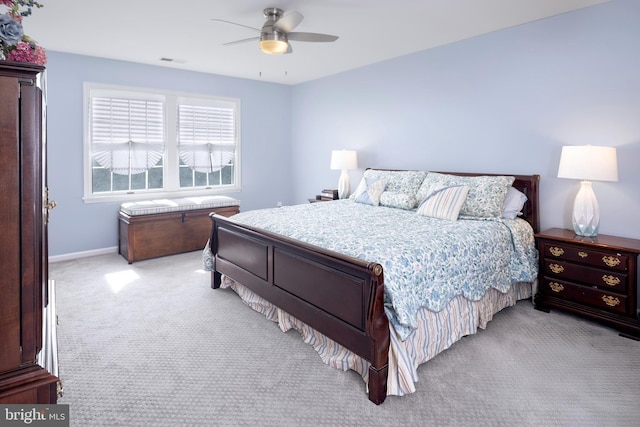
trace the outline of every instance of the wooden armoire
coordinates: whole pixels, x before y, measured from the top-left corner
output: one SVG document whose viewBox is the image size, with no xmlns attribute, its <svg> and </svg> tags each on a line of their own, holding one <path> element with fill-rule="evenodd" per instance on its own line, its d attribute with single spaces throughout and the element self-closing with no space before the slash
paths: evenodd
<svg viewBox="0 0 640 427">
<path fill-rule="evenodd" d="M 38 357 L 43 345 L 43 323 L 48 302 L 47 223 L 50 208 L 55 204 L 48 202 L 46 183 L 46 159 L 43 91 L 39 85 L 45 68 L 32 64 L 0 61 L 0 404 L 51 404 L 57 401 L 58 378 L 38 363 Z"/>
</svg>

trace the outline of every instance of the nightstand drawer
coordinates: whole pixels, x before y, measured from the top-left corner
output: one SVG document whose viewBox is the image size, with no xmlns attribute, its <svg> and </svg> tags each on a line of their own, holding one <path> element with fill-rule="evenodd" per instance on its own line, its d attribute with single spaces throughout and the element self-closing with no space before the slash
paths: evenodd
<svg viewBox="0 0 640 427">
<path fill-rule="evenodd" d="M 602 289 L 623 293 L 627 292 L 628 277 L 625 273 L 609 270 L 604 270 L 558 260 L 545 259 L 544 261 L 542 274 L 554 278 L 580 282 L 590 286 L 597 286 Z"/>
<path fill-rule="evenodd" d="M 638 288 L 640 273 L 638 260 L 640 255 L 640 240 L 600 234 L 594 237 L 586 237 L 578 236 L 571 230 L 552 228 L 535 234 L 539 255 L 539 282 L 538 291 L 534 297 L 534 304 L 537 309 L 548 311 L 552 308 L 562 309 L 594 319 L 619 329 L 623 335 L 640 340 L 640 295 Z"/>
<path fill-rule="evenodd" d="M 605 310 L 622 314 L 627 314 L 628 308 L 628 299 L 626 295 L 611 293 L 594 288 L 591 288 L 545 277 L 542 284 L 542 291 L 550 297 L 554 297 L 600 308 Z"/>
<path fill-rule="evenodd" d="M 628 256 L 607 251 L 601 251 L 587 247 L 570 245 L 557 242 L 542 242 L 542 248 L 543 256 L 548 258 L 565 260 L 578 262 L 596 267 L 607 268 L 623 271 L 628 271 Z"/>
</svg>

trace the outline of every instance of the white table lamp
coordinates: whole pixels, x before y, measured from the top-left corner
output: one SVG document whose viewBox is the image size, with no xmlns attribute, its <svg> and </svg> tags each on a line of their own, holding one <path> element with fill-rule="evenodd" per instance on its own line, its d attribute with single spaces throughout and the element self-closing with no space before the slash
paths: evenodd
<svg viewBox="0 0 640 427">
<path fill-rule="evenodd" d="M 591 181 L 618 181 L 616 147 L 588 146 L 563 146 L 558 171 L 558 178 L 581 179 L 580 189 L 575 198 L 572 217 L 572 225 L 577 236 L 597 237 L 599 225 L 599 206 L 593 190 Z"/>
<path fill-rule="evenodd" d="M 357 155 L 356 151 L 350 150 L 333 150 L 331 156 L 330 170 L 341 170 L 338 186 L 338 194 L 340 199 L 348 198 L 350 191 L 350 182 L 347 170 L 357 168 Z"/>
</svg>

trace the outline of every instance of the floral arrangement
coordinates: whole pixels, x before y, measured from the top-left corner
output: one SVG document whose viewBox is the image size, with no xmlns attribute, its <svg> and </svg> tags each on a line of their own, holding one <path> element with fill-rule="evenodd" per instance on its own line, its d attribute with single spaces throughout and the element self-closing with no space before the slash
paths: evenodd
<svg viewBox="0 0 640 427">
<path fill-rule="evenodd" d="M 33 63 L 41 65 L 45 65 L 47 59 L 45 49 L 37 44 L 34 40 L 24 34 L 22 23 L 23 18 L 32 14 L 32 8 L 41 8 L 43 5 L 33 0 L 0 0 L 0 8 L 3 4 L 7 9 L 6 13 L 0 15 L 0 60 L 4 60 Z"/>
</svg>

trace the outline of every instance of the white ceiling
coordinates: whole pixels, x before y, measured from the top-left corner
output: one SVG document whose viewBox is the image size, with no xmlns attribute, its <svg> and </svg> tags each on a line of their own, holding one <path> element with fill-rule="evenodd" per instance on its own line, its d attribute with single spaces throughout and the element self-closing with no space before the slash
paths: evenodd
<svg viewBox="0 0 640 427">
<path fill-rule="evenodd" d="M 182 1 L 170 0 L 112 0 L 108 1 L 38 0 L 45 5 L 23 21 L 25 32 L 49 50 L 108 58 L 285 84 L 296 84 L 418 51 L 605 2 L 610 0 L 198 0 Z M 339 39 L 332 43 L 291 42 L 294 52 L 287 55 L 268 55 L 260 52 L 257 42 L 228 46 L 222 44 L 258 35 L 253 31 L 239 26 L 212 21 L 214 17 L 260 29 L 264 21 L 262 10 L 268 7 L 280 7 L 285 13 L 296 10 L 306 17 L 294 31 L 315 32 L 337 35 Z M 160 58 L 171 58 L 174 62 L 164 62 Z"/>
</svg>

